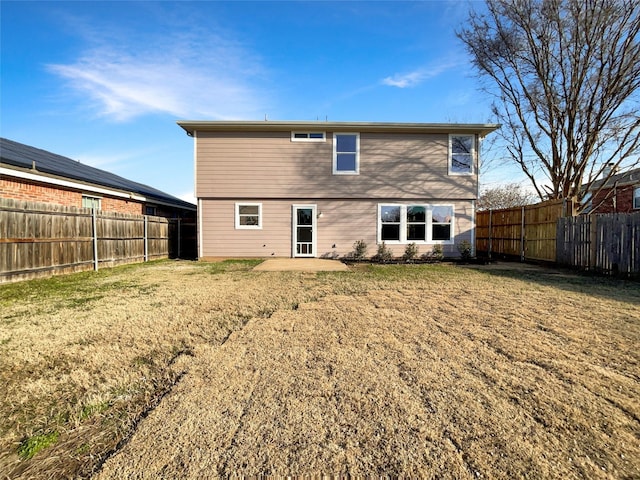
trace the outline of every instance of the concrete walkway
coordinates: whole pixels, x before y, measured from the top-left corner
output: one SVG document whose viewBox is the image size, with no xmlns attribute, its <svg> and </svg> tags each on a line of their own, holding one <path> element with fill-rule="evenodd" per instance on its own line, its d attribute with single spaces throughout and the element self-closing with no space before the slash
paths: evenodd
<svg viewBox="0 0 640 480">
<path fill-rule="evenodd" d="M 340 261 L 312 258 L 275 258 L 266 260 L 257 266 L 252 270 L 259 271 L 303 271 L 307 272 L 330 271 L 347 271 L 349 267 Z"/>
</svg>

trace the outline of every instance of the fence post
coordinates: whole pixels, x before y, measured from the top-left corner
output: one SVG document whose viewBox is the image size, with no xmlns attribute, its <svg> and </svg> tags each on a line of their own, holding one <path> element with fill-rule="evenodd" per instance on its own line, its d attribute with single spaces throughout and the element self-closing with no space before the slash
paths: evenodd
<svg viewBox="0 0 640 480">
<path fill-rule="evenodd" d="M 489 209 L 489 216 L 488 237 L 488 258 L 491 259 L 492 243 L 492 209 Z"/>
<path fill-rule="evenodd" d="M 99 260 L 98 257 L 98 244 L 97 221 L 97 209 L 92 207 L 92 222 L 93 244 L 94 270 L 98 271 Z"/>
<path fill-rule="evenodd" d="M 144 231 L 144 261 L 147 262 L 148 260 L 148 217 L 146 214 L 143 219 Z"/>
<path fill-rule="evenodd" d="M 177 219 L 177 259 L 181 258 L 181 219 L 179 216 Z"/>
<path fill-rule="evenodd" d="M 525 206 L 522 206 L 521 213 L 522 211 L 521 224 L 521 261 L 524 262 L 525 260 Z"/>
</svg>

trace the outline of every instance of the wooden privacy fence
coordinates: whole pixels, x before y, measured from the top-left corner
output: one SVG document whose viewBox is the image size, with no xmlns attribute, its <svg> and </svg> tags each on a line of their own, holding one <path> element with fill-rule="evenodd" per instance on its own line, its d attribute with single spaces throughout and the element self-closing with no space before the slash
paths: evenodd
<svg viewBox="0 0 640 480">
<path fill-rule="evenodd" d="M 533 205 L 513 208 L 476 212 L 476 254 L 490 257 L 495 256 L 516 257 L 523 261 L 531 260 L 556 262 L 556 225 L 559 218 L 573 213 L 573 202 L 565 200 L 552 200 Z"/>
<path fill-rule="evenodd" d="M 160 217 L 103 212 L 90 209 L 4 199 L 0 199 L 0 283 L 44 276 L 59 273 L 66 273 L 139 262 L 180 255 L 180 238 L 171 242 L 170 223 L 178 223 L 172 229 L 180 234 L 182 228 L 177 220 Z"/>
<path fill-rule="evenodd" d="M 640 212 L 628 214 L 602 214 L 565 218 L 559 220 L 557 226 L 557 263 L 564 265 L 602 273 L 626 276 L 638 276 L 640 272 Z"/>
</svg>

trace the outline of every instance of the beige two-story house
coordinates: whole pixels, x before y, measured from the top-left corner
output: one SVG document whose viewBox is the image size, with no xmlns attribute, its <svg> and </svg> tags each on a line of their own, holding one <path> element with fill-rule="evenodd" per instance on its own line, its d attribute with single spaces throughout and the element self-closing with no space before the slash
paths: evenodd
<svg viewBox="0 0 640 480">
<path fill-rule="evenodd" d="M 198 222 L 199 258 L 230 257 L 342 257 L 351 254 L 355 241 L 362 240 L 369 246 L 368 254 L 372 256 L 383 241 L 400 257 L 409 243 L 416 243 L 421 253 L 428 253 L 437 245 L 442 245 L 445 255 L 458 256 L 457 244 L 465 240 L 474 244 L 475 205 L 478 195 L 479 146 L 481 139 L 499 127 L 493 124 L 458 124 L 250 121 L 178 121 L 179 125 L 195 140 L 195 193 L 198 205 Z"/>
</svg>

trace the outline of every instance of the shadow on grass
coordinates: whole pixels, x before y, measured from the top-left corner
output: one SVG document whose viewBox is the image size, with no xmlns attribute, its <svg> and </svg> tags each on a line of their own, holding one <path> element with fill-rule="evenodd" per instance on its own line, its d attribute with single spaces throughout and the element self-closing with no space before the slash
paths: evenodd
<svg viewBox="0 0 640 480">
<path fill-rule="evenodd" d="M 500 262 L 486 265 L 468 265 L 464 267 L 489 275 L 535 283 L 540 285 L 573 292 L 581 293 L 633 304 L 640 304 L 640 282 L 636 280 L 631 280 L 605 276 L 587 272 L 582 272 L 553 266 L 536 265 L 517 262 Z"/>
</svg>

